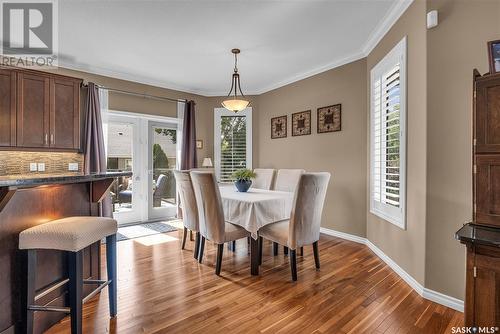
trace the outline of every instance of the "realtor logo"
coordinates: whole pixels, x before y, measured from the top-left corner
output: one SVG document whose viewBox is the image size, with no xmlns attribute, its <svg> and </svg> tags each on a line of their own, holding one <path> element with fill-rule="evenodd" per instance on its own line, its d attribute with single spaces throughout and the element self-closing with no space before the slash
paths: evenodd
<svg viewBox="0 0 500 334">
<path fill-rule="evenodd" d="M 42 1 L 36 0 L 27 1 L 11 0 L 0 0 L 2 21 L 1 28 L 2 45 L 1 54 L 3 55 L 2 63 L 8 65 L 21 66 L 54 66 L 55 56 L 57 52 L 57 0 L 46 0 Z"/>
</svg>

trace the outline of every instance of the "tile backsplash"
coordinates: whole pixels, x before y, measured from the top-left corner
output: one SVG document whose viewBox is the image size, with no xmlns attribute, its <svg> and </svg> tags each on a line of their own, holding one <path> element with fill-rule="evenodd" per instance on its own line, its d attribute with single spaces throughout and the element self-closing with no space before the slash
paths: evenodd
<svg viewBox="0 0 500 334">
<path fill-rule="evenodd" d="M 61 174 L 83 174 L 83 155 L 78 153 L 62 152 L 36 152 L 14 151 L 0 151 L 0 176 L 17 176 L 24 177 L 50 175 Z M 36 163 L 38 168 L 38 164 L 45 164 L 45 171 L 30 171 L 30 163 Z M 78 170 L 68 171 L 69 163 L 78 163 Z"/>
</svg>

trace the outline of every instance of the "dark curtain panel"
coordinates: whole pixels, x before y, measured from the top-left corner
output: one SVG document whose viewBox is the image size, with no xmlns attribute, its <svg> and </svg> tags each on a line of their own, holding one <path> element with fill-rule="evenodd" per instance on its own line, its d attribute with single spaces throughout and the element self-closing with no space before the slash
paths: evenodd
<svg viewBox="0 0 500 334">
<path fill-rule="evenodd" d="M 195 102 L 191 100 L 185 103 L 185 107 L 183 123 L 181 158 L 181 170 L 188 170 L 197 167 L 196 137 L 195 114 Z"/>
<path fill-rule="evenodd" d="M 85 107 L 86 109 L 84 147 L 84 174 L 97 173 L 103 173 L 107 171 L 105 156 L 104 141 L 101 114 L 98 87 L 93 83 L 88 83 L 88 92 Z M 102 202 L 100 215 L 112 218 L 111 198 L 107 195 Z"/>
</svg>

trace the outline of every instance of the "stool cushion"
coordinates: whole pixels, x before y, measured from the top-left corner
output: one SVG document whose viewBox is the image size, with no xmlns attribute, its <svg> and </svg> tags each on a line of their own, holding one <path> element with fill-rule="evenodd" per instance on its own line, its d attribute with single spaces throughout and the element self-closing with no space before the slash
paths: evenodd
<svg viewBox="0 0 500 334">
<path fill-rule="evenodd" d="M 115 219 L 104 217 L 67 217 L 32 227 L 21 232 L 19 238 L 19 249 L 49 249 L 76 252 L 96 242 L 109 235 L 116 234 L 117 230 L 117 223 Z"/>
</svg>

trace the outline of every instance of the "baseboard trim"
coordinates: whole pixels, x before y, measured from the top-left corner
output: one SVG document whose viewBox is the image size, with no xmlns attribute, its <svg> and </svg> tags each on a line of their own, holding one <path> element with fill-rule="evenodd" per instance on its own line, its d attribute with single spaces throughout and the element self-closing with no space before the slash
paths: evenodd
<svg viewBox="0 0 500 334">
<path fill-rule="evenodd" d="M 464 302 L 461 300 L 441 293 L 430 289 L 426 288 L 409 274 L 379 248 L 366 238 L 322 227 L 321 227 L 319 232 L 326 235 L 333 236 L 358 243 L 364 244 L 392 269 L 409 285 L 420 295 L 424 298 L 437 303 L 461 312 L 464 312 Z"/>
</svg>

